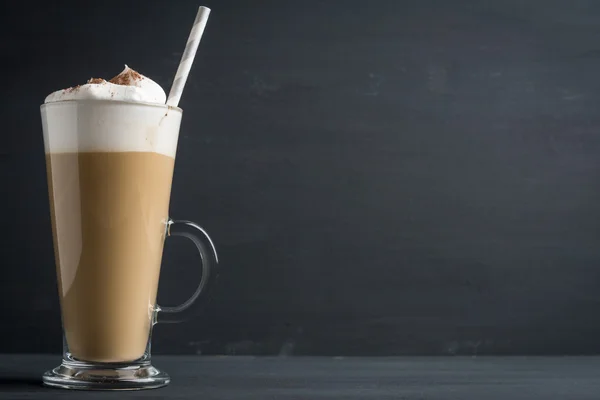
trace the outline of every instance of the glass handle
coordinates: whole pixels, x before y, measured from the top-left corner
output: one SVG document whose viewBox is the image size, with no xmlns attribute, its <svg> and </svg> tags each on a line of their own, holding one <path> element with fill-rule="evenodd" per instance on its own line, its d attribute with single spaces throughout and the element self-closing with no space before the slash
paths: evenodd
<svg viewBox="0 0 600 400">
<path fill-rule="evenodd" d="M 166 237 L 173 236 L 182 236 L 191 240 L 196 246 L 201 257 L 201 264 L 202 276 L 198 287 L 188 300 L 177 306 L 168 307 L 156 305 L 155 310 L 155 323 L 171 322 L 180 322 L 188 319 L 191 312 L 191 305 L 201 305 L 196 302 L 201 295 L 205 295 L 208 289 L 213 285 L 217 275 L 218 258 L 215 247 L 211 239 L 205 230 L 193 222 L 181 220 L 177 221 L 168 219 L 166 229 Z"/>
</svg>

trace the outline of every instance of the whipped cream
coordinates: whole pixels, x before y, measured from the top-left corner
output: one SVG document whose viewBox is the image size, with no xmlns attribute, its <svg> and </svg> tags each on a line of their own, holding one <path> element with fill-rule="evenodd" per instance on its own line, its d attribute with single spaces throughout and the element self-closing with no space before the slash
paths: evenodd
<svg viewBox="0 0 600 400">
<path fill-rule="evenodd" d="M 92 78 L 86 84 L 65 89 L 54 92 L 47 96 L 44 102 L 48 103 L 75 100 L 109 100 L 165 104 L 166 100 L 166 95 L 163 89 L 157 83 L 142 75 L 125 65 L 125 69 L 119 74 L 108 81 L 98 78 Z"/>
</svg>

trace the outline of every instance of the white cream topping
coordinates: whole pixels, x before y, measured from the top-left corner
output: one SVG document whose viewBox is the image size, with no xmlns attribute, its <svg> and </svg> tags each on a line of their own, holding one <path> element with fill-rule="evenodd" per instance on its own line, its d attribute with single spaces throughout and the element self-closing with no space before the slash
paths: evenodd
<svg viewBox="0 0 600 400">
<path fill-rule="evenodd" d="M 90 79 L 86 84 L 57 91 L 52 93 L 46 97 L 45 103 L 75 100 L 90 100 L 94 99 L 163 104 L 166 102 L 166 95 L 163 89 L 157 83 L 142 75 L 125 65 L 125 69 L 118 75 L 108 81 L 101 79 Z"/>
</svg>

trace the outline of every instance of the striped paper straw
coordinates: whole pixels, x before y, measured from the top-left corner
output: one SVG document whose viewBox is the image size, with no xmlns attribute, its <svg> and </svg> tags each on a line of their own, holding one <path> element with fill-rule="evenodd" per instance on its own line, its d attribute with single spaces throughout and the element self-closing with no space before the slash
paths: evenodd
<svg viewBox="0 0 600 400">
<path fill-rule="evenodd" d="M 183 54 L 172 86 L 166 103 L 167 105 L 176 107 L 179 102 L 192 65 L 210 13 L 210 9 L 206 7 L 202 6 L 199 9 L 191 31 Z"/>
</svg>

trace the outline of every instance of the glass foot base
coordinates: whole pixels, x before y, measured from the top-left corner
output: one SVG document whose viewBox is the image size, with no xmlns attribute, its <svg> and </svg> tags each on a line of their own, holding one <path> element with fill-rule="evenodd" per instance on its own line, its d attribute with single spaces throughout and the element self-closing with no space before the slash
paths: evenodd
<svg viewBox="0 0 600 400">
<path fill-rule="evenodd" d="M 130 365 L 116 364 L 97 364 L 64 361 L 61 365 L 45 373 L 42 378 L 44 385 L 57 388 L 87 390 L 134 390 L 159 388 L 167 385 L 170 381 L 169 376 L 154 367 L 148 362 Z"/>
</svg>

